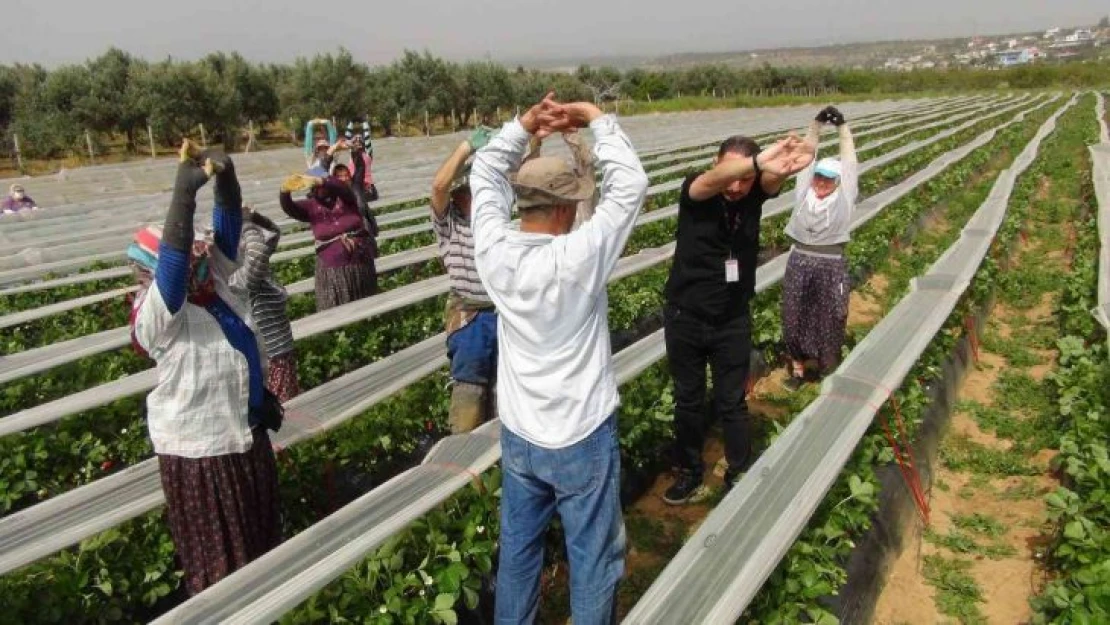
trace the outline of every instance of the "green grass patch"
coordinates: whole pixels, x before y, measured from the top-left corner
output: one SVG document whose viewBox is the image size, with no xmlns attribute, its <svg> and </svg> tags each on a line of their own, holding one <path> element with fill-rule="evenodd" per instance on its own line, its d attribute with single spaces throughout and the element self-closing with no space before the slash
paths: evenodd
<svg viewBox="0 0 1110 625">
<path fill-rule="evenodd" d="M 1021 342 L 1013 338 L 1004 338 L 997 331 L 989 330 L 983 335 L 981 345 L 983 350 L 1003 357 L 1010 366 L 1021 368 L 1030 367 L 1042 363 L 1041 357 Z"/>
<path fill-rule="evenodd" d="M 968 625 L 984 624 L 988 622 L 979 609 L 979 605 L 983 600 L 982 592 L 975 580 L 969 573 L 971 562 L 955 559 L 947 559 L 937 555 L 931 555 L 924 558 L 924 576 L 927 582 L 936 589 L 935 603 L 940 613 L 956 618 L 961 623 Z"/>
<path fill-rule="evenodd" d="M 989 537 L 994 538 L 1000 537 L 1006 533 L 1006 528 L 1002 523 L 993 517 L 979 513 L 974 513 L 967 515 L 956 515 L 951 518 L 952 522 L 956 527 Z"/>
<path fill-rule="evenodd" d="M 1038 474 L 1043 470 L 1029 461 L 1024 453 L 1013 449 L 1009 450 L 994 449 L 973 441 L 963 435 L 954 435 L 947 438 L 941 450 L 941 460 L 944 466 L 954 471 L 962 471 L 984 476 L 1017 476 Z"/>
<path fill-rule="evenodd" d="M 992 559 L 999 559 L 1017 554 L 1015 549 L 1009 545 L 999 542 L 979 542 L 973 535 L 958 529 L 953 529 L 943 535 L 929 528 L 925 533 L 925 539 L 937 546 L 958 554 L 982 556 Z"/>
<path fill-rule="evenodd" d="M 999 493 L 998 497 L 1003 500 L 1010 501 L 1026 501 L 1036 499 L 1041 497 L 1047 493 L 1049 489 L 1040 489 L 1035 485 L 1033 481 L 1027 478 L 1023 478 L 1020 483 L 1009 487 Z"/>
</svg>

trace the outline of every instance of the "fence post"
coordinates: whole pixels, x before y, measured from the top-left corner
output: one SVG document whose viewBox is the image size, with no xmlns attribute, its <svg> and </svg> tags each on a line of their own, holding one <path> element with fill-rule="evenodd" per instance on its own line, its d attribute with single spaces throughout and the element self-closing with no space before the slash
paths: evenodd
<svg viewBox="0 0 1110 625">
<path fill-rule="evenodd" d="M 85 132 L 85 136 L 90 160 L 90 162 L 94 162 L 94 156 L 93 145 L 90 133 L 86 128 Z"/>
<path fill-rule="evenodd" d="M 472 111 L 472 115 L 471 119 L 472 121 L 470 126 L 473 128 L 479 126 L 479 118 L 475 107 Z"/>
<path fill-rule="evenodd" d="M 20 173 L 23 174 L 25 173 L 23 160 L 20 145 L 18 134 L 13 133 L 14 151 L 17 163 L 17 167 Z"/>
<path fill-rule="evenodd" d="M 520 107 L 521 106 L 517 105 L 515 107 L 515 115 L 518 119 L 520 116 Z"/>
<path fill-rule="evenodd" d="M 452 133 L 456 132 L 457 128 L 456 121 L 456 112 L 454 108 L 452 108 L 450 113 L 451 125 L 451 129 Z"/>
<path fill-rule="evenodd" d="M 289 120 L 289 127 L 290 127 L 292 143 L 295 145 L 297 144 L 297 126 L 295 122 L 294 118 L 290 117 Z"/>
<path fill-rule="evenodd" d="M 152 125 L 148 122 L 147 128 L 148 132 L 148 136 L 151 154 L 151 158 L 156 158 L 156 152 L 155 145 L 153 137 L 152 129 Z"/>
<path fill-rule="evenodd" d="M 251 120 L 248 120 L 248 139 L 246 147 L 245 152 L 249 153 L 254 146 L 255 142 L 255 131 L 252 118 Z"/>
<path fill-rule="evenodd" d="M 424 124 L 425 132 L 426 136 L 430 137 L 431 131 L 429 120 L 429 114 L 427 109 L 425 109 L 424 114 Z"/>
<path fill-rule="evenodd" d="M 397 131 L 400 132 L 402 128 L 401 114 L 399 110 L 396 117 Z"/>
<path fill-rule="evenodd" d="M 198 124 L 201 137 L 202 148 L 203 147 L 207 148 L 207 138 L 205 129 L 203 124 Z"/>
</svg>

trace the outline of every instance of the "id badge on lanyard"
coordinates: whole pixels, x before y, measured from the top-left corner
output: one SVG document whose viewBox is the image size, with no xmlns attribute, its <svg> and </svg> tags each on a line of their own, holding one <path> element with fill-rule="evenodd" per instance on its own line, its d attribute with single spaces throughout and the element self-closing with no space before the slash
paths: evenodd
<svg viewBox="0 0 1110 625">
<path fill-rule="evenodd" d="M 732 245 L 736 230 L 736 224 L 738 216 L 738 210 L 729 215 L 729 257 L 725 262 L 725 275 L 726 283 L 735 283 L 739 281 L 739 261 L 733 256 Z"/>
</svg>

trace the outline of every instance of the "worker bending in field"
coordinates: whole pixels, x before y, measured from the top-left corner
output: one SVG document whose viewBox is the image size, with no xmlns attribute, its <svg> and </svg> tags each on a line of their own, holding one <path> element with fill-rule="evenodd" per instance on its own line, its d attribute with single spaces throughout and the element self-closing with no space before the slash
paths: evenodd
<svg viewBox="0 0 1110 625">
<path fill-rule="evenodd" d="M 664 494 L 664 502 L 674 505 L 686 503 L 701 489 L 704 470 L 702 456 L 708 422 L 706 411 L 707 364 L 713 376 L 712 398 L 715 417 L 722 420 L 727 465 L 724 485 L 729 489 L 753 460 L 749 418 L 745 399 L 751 352 L 750 302 L 754 295 L 761 215 L 764 202 L 778 194 L 786 178 L 810 164 L 815 154 L 812 146 L 791 135 L 764 152 L 750 137 L 734 136 L 722 142 L 711 170 L 687 177 L 681 188 L 675 254 L 667 284 L 664 325 L 668 362 L 675 386 L 674 450 L 675 482 Z"/>
<path fill-rule="evenodd" d="M 782 316 L 784 337 L 790 357 L 790 375 L 784 385 L 790 390 L 797 390 L 807 379 L 814 380 L 833 371 L 839 363 L 844 339 L 851 287 L 844 250 L 850 236 L 852 214 L 858 195 L 858 165 L 851 133 L 843 115 L 831 105 L 820 112 L 812 123 L 805 141 L 816 150 L 822 123 L 838 128 L 840 140 L 840 159 L 825 158 L 811 165 L 798 175 L 796 182 L 796 205 L 785 233 L 794 241 L 783 280 Z"/>
<path fill-rule="evenodd" d="M 467 160 L 489 141 L 493 129 L 480 127 L 457 147 L 436 173 L 431 194 L 431 216 L 441 258 L 447 272 L 450 289 L 446 305 L 445 320 L 450 371 L 453 382 L 449 421 L 452 433 L 467 433 L 488 419 L 495 403 L 495 386 L 497 361 L 497 317 L 492 301 L 478 276 L 474 256 L 474 243 L 471 224 L 471 193 Z"/>
<path fill-rule="evenodd" d="M 35 202 L 25 191 L 23 186 L 18 184 L 11 185 L 9 193 L 0 204 L 0 211 L 4 214 L 11 214 L 26 210 L 36 210 L 39 208 Z"/>
<path fill-rule="evenodd" d="M 476 155 L 470 179 L 474 196 L 473 225 L 476 263 L 481 280 L 499 310 L 498 413 L 501 420 L 502 479 L 500 541 L 495 622 L 502 624 L 534 623 L 537 615 L 545 531 L 556 511 L 562 521 L 570 567 L 571 606 L 574 625 L 600 625 L 614 622 L 616 586 L 623 574 L 625 538 L 620 506 L 620 459 L 616 412 L 619 401 L 609 339 L 607 285 L 646 197 L 648 179 L 632 145 L 615 120 L 590 103 L 558 104 L 551 95 L 509 124 Z M 595 216 L 571 233 L 578 204 L 595 194 L 594 179 L 577 176 L 563 159 L 543 156 L 521 164 L 530 136 L 542 136 L 589 124 L 595 138 L 594 154 L 605 178 Z M 521 215 L 519 229 L 510 224 L 514 198 Z"/>
</svg>

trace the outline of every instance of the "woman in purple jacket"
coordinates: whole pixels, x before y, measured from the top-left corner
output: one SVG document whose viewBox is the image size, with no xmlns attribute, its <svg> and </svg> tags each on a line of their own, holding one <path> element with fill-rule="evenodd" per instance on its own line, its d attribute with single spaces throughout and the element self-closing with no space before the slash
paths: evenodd
<svg viewBox="0 0 1110 625">
<path fill-rule="evenodd" d="M 315 288 L 317 312 L 372 295 L 377 292 L 377 278 L 375 269 L 373 240 L 365 225 L 355 196 L 350 187 L 333 178 L 306 178 L 302 176 L 292 176 L 281 186 L 280 203 L 284 212 L 294 219 L 309 223 L 314 236 L 317 256 L 315 270 Z M 306 180 L 310 190 L 306 200 L 293 200 L 291 193 L 301 187 Z"/>
</svg>

